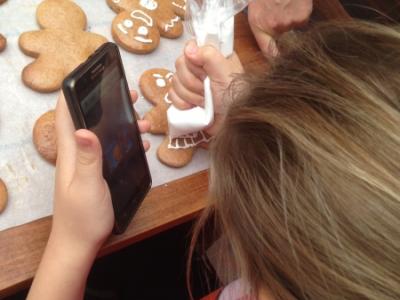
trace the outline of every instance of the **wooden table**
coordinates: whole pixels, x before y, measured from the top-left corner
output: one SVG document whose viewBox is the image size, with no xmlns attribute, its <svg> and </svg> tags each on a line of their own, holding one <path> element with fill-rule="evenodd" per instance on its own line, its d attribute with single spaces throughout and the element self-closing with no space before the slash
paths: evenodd
<svg viewBox="0 0 400 300">
<path fill-rule="evenodd" d="M 207 170 L 152 189 L 146 198 L 134 219 L 124 234 L 116 236 L 112 236 L 99 253 L 100 256 L 110 253 L 194 218 L 206 206 L 208 186 L 208 175 Z M 39 263 L 49 236 L 52 221 L 52 217 L 45 217 L 36 221 L 0 232 L 0 299 L 12 294 L 21 289 L 28 287 L 34 275 Z M 245 66 L 258 66 L 264 61 L 253 38 L 247 23 L 247 18 L 243 13 L 236 17 L 236 25 L 235 48 Z"/>
</svg>

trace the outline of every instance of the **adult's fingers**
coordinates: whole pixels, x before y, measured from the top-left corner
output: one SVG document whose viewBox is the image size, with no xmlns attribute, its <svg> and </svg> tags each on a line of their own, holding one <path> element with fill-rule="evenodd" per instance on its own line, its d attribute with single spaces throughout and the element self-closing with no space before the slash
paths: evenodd
<svg viewBox="0 0 400 300">
<path fill-rule="evenodd" d="M 253 26 L 252 28 L 254 36 L 264 56 L 269 57 L 276 57 L 278 54 L 278 49 L 276 45 L 276 43 L 273 37 L 272 36 Z"/>
</svg>

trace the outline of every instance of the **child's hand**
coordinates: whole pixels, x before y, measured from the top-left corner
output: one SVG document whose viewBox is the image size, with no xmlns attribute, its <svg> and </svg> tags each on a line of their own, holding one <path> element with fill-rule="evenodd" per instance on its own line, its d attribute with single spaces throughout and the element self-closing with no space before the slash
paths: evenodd
<svg viewBox="0 0 400 300">
<path fill-rule="evenodd" d="M 57 145 L 58 152 L 56 172 L 56 180 L 53 224 L 51 236 L 60 243 L 84 250 L 96 252 L 101 246 L 112 230 L 114 221 L 113 209 L 109 190 L 102 174 L 102 152 L 100 143 L 95 134 L 87 130 L 81 130 L 75 131 L 64 97 L 61 95 L 57 104 L 56 115 Z M 141 132 L 148 130 L 149 124 L 144 121 L 138 121 Z M 149 143 L 145 141 L 145 149 L 149 147 Z M 131 94 L 136 100 L 136 92 Z"/>
<path fill-rule="evenodd" d="M 302 26 L 307 22 L 313 7 L 313 0 L 282 0 L 278 1 L 274 0 L 254 0 L 249 3 L 248 12 L 249 23 L 260 48 L 265 56 L 276 56 L 278 50 L 277 49 L 274 39 L 278 37 L 279 35 L 296 27 Z"/>
<path fill-rule="evenodd" d="M 52 230 L 38 270 L 36 274 L 27 298 L 28 300 L 65 299 L 83 299 L 87 277 L 98 250 L 113 228 L 114 216 L 109 189 L 102 175 L 102 152 L 98 138 L 91 132 L 87 130 L 75 130 L 62 93 L 58 101 L 56 112 L 56 122 L 58 157 L 57 156 L 55 198 Z M 138 121 L 141 132 L 147 131 L 151 125 L 145 121 Z M 132 98 L 136 100 L 137 94 L 133 91 Z M 148 148 L 149 144 L 145 141 L 144 146 Z"/>
<path fill-rule="evenodd" d="M 190 41 L 185 47 L 183 55 L 176 60 L 176 72 L 172 81 L 172 87 L 169 93 L 169 98 L 176 107 L 180 109 L 188 109 L 197 106 L 204 106 L 204 92 L 203 81 L 208 75 L 211 81 L 211 87 L 213 96 L 215 113 L 215 122 L 217 123 L 229 103 L 230 99 L 224 96 L 225 91 L 231 82 L 235 73 L 243 73 L 243 68 L 236 54 L 234 54 L 229 58 L 225 58 L 218 50 L 211 46 L 199 47 L 194 41 Z M 215 131 L 215 126 L 209 128 L 208 133 L 213 134 Z"/>
</svg>

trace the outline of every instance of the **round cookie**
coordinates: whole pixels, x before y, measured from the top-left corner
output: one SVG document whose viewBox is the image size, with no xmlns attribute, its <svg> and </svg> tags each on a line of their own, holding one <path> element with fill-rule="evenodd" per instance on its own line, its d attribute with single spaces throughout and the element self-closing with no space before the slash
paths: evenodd
<svg viewBox="0 0 400 300">
<path fill-rule="evenodd" d="M 8 199 L 8 194 L 7 189 L 5 184 L 0 177 L 0 214 L 4 211 L 7 205 Z"/>
<path fill-rule="evenodd" d="M 0 35 L 0 52 L 1 52 L 6 48 L 7 42 L 6 38 L 1 34 Z"/>
<path fill-rule="evenodd" d="M 57 153 L 56 135 L 55 126 L 55 110 L 50 110 L 41 116 L 36 122 L 33 129 L 33 142 L 37 150 L 42 157 L 50 163 L 54 164 L 56 163 Z"/>
<path fill-rule="evenodd" d="M 160 34 L 156 26 L 154 26 L 152 18 L 142 10 L 133 10 L 132 12 L 124 11 L 117 15 L 117 16 L 112 23 L 112 34 L 113 38 L 121 47 L 130 52 L 139 54 L 143 54 L 151 52 L 158 47 L 160 40 Z"/>
<path fill-rule="evenodd" d="M 0 4 L 1 4 L 7 1 L 8 0 L 0 0 Z"/>
</svg>

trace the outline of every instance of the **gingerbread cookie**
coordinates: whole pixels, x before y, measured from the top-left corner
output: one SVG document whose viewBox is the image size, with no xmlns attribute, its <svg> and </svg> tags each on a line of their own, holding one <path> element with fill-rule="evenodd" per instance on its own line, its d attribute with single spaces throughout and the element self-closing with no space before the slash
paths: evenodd
<svg viewBox="0 0 400 300">
<path fill-rule="evenodd" d="M 112 35 L 115 41 L 122 47 L 128 51 L 140 54 L 149 53 L 158 47 L 160 40 L 160 36 L 173 39 L 181 36 L 183 32 L 183 25 L 181 20 L 184 16 L 186 7 L 186 0 L 107 0 L 107 4 L 118 14 L 112 22 Z"/>
<path fill-rule="evenodd" d="M 4 211 L 7 205 L 8 199 L 8 194 L 7 189 L 5 184 L 0 177 L 0 214 Z"/>
<path fill-rule="evenodd" d="M 42 157 L 50 163 L 55 164 L 57 156 L 57 143 L 55 125 L 55 110 L 50 110 L 41 116 L 36 122 L 33 129 L 33 142 L 37 150 Z"/>
<path fill-rule="evenodd" d="M 209 137 L 205 133 L 201 132 L 184 136 L 176 139 L 171 139 L 168 134 L 167 110 L 171 102 L 168 100 L 168 92 L 171 86 L 171 80 L 174 74 L 167 69 L 151 69 L 143 73 L 139 81 L 139 86 L 143 96 L 155 106 L 149 112 L 145 114 L 144 119 L 149 121 L 151 125 L 150 133 L 155 134 L 164 134 L 166 137 L 157 150 L 158 159 L 163 163 L 169 166 L 178 168 L 187 165 L 192 159 L 196 148 L 204 146 L 209 141 Z"/>
<path fill-rule="evenodd" d="M 38 7 L 36 13 L 37 21 L 42 30 L 27 32 L 22 34 L 19 39 L 19 44 L 20 48 L 26 55 L 34 57 L 35 61 L 25 67 L 22 73 L 22 80 L 26 85 L 34 90 L 41 92 L 52 92 L 59 89 L 64 78 L 81 63 L 85 61 L 98 47 L 107 42 L 106 38 L 100 35 L 84 31 L 86 27 L 86 15 L 80 7 L 70 0 L 45 0 Z"/>
</svg>

